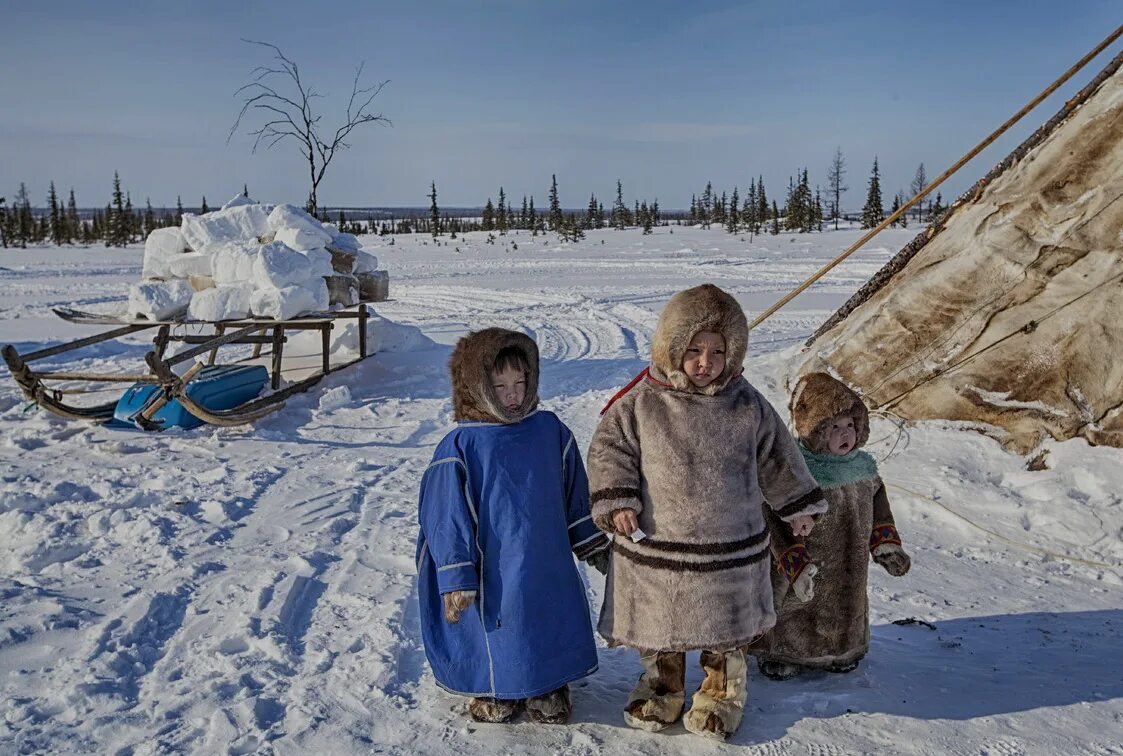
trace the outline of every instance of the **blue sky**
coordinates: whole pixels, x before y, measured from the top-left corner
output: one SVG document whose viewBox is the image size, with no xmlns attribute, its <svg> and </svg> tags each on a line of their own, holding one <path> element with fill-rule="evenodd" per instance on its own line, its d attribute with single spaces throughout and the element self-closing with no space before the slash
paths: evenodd
<svg viewBox="0 0 1123 756">
<path fill-rule="evenodd" d="M 907 187 L 920 161 L 933 178 L 1123 22 L 1119 0 L 904 3 L 818 0 L 811 2 L 536 2 L 517 0 L 322 3 L 319 8 L 305 2 L 55 2 L 39 4 L 1 0 L 0 7 L 0 194 L 9 195 L 25 180 L 35 203 L 42 204 L 48 181 L 76 190 L 79 205 L 104 204 L 116 168 L 137 205 L 149 196 L 154 205 L 225 201 L 246 183 L 261 200 L 303 202 L 308 190 L 306 165 L 291 144 L 251 153 L 249 136 L 225 140 L 239 108 L 233 93 L 268 55 L 241 37 L 270 41 L 281 47 L 318 91 L 325 124 L 335 128 L 357 64 L 365 60 L 368 81 L 391 80 L 374 104 L 394 125 L 355 131 L 352 150 L 338 155 L 320 189 L 320 202 L 332 205 L 422 205 L 434 179 L 443 205 L 480 205 L 502 185 L 518 202 L 525 193 L 544 203 L 552 174 L 557 174 L 563 205 L 583 207 L 592 191 L 608 205 L 621 178 L 627 199 L 658 197 L 662 207 L 685 207 L 709 179 L 720 192 L 762 173 L 771 194 L 781 195 L 794 171 L 806 165 L 813 183 L 826 184 L 826 169 L 837 144 L 849 165 L 843 207 L 859 208 L 874 155 L 880 158 L 886 195 Z M 944 196 L 960 192 L 1045 119 L 1123 47 L 1119 41 L 1008 136 L 950 182 Z"/>
</svg>

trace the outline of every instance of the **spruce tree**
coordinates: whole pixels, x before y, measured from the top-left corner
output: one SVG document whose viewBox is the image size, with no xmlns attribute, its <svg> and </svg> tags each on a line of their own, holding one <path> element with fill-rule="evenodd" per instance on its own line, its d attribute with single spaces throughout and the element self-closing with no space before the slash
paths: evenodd
<svg viewBox="0 0 1123 756">
<path fill-rule="evenodd" d="M 769 219 L 769 205 L 762 176 L 758 176 L 758 211 L 757 216 L 758 232 L 763 229 L 764 223 Z M 776 203 L 772 203 L 774 208 Z"/>
<path fill-rule="evenodd" d="M 735 186 L 732 196 L 726 218 L 726 229 L 730 234 L 738 232 L 739 222 L 739 195 L 738 188 Z"/>
<path fill-rule="evenodd" d="M 157 220 L 149 198 L 146 197 L 146 207 L 143 219 L 143 235 L 146 240 L 151 232 L 157 228 Z"/>
<path fill-rule="evenodd" d="M 778 207 L 775 200 L 773 200 L 771 209 L 772 213 L 772 218 L 771 235 L 778 235 L 780 232 L 780 228 L 779 219 L 780 215 Z"/>
<path fill-rule="evenodd" d="M 9 239 L 11 235 L 11 231 L 9 225 L 10 214 L 8 210 L 5 197 L 0 197 L 0 248 L 7 248 Z"/>
<path fill-rule="evenodd" d="M 592 194 L 586 212 L 582 225 L 586 229 L 591 229 L 596 227 L 596 223 L 598 208 L 598 204 L 594 193 Z"/>
<path fill-rule="evenodd" d="M 813 209 L 813 223 L 816 230 L 821 233 L 823 229 L 824 214 L 821 199 L 820 187 L 817 184 L 815 191 Z"/>
<path fill-rule="evenodd" d="M 429 196 L 431 201 L 430 210 L 430 215 L 431 235 L 435 238 L 440 234 L 440 214 L 437 202 L 437 192 L 435 188 L 435 181 L 431 181 L 431 192 Z"/>
<path fill-rule="evenodd" d="M 606 223 L 606 216 L 603 204 L 598 201 L 597 223 L 596 228 L 600 229 L 605 227 Z"/>
<path fill-rule="evenodd" d="M 529 219 L 527 197 L 525 194 L 522 199 L 522 205 L 519 217 L 519 229 L 527 229 L 529 226 Z"/>
<path fill-rule="evenodd" d="M 495 210 L 491 198 L 489 197 L 483 211 L 481 223 L 482 230 L 487 231 L 492 231 L 495 227 Z"/>
<path fill-rule="evenodd" d="M 611 216 L 613 227 L 620 231 L 627 227 L 627 217 L 628 211 L 624 203 L 622 193 L 622 183 L 618 178 L 617 187 L 617 193 Z"/>
<path fill-rule="evenodd" d="M 209 208 L 204 194 L 202 198 L 201 210 L 200 208 L 201 214 L 205 214 L 209 212 Z"/>
<path fill-rule="evenodd" d="M 131 193 L 127 192 L 124 217 L 125 221 L 124 228 L 125 232 L 124 245 L 131 244 L 136 236 L 137 224 L 131 201 Z"/>
<path fill-rule="evenodd" d="M 890 211 L 890 215 L 895 213 L 901 208 L 901 200 L 900 202 L 901 193 L 897 192 L 894 196 Z M 905 220 L 903 216 L 893 221 L 890 225 L 893 227 L 902 226 L 902 222 Z"/>
<path fill-rule="evenodd" d="M 830 216 L 834 221 L 835 230 L 837 230 L 841 212 L 840 208 L 841 196 L 849 188 L 844 184 L 845 170 L 845 161 L 840 147 L 836 147 L 836 151 L 828 170 L 828 188 L 831 194 Z"/>
<path fill-rule="evenodd" d="M 509 202 L 507 208 L 506 221 L 506 225 L 508 229 L 515 227 L 515 220 L 514 211 L 512 206 Z"/>
<path fill-rule="evenodd" d="M 653 228 L 652 217 L 649 208 L 645 200 L 640 207 L 640 222 L 645 236 L 653 233 Z"/>
<path fill-rule="evenodd" d="M 809 233 L 813 228 L 815 224 L 814 211 L 814 200 L 809 183 L 808 170 L 804 168 L 797 185 L 797 192 L 799 196 L 801 211 L 801 215 L 799 219 L 799 230 L 804 233 Z"/>
<path fill-rule="evenodd" d="M 880 183 L 878 159 L 875 157 L 867 192 L 867 199 L 862 212 L 861 227 L 865 229 L 874 228 L 885 219 Z"/>
<path fill-rule="evenodd" d="M 750 180 L 750 186 L 745 198 L 741 216 L 741 221 L 747 228 L 751 234 L 758 232 L 757 224 L 756 179 L 754 178 Z"/>
<path fill-rule="evenodd" d="M 533 236 L 537 236 L 539 232 L 539 218 L 534 205 L 534 199 L 532 195 L 529 200 L 528 216 L 530 228 Z"/>
<path fill-rule="evenodd" d="M 174 219 L 174 223 L 177 227 L 181 225 L 184 212 L 184 210 L 180 196 L 177 195 L 177 199 L 176 212 Z"/>
<path fill-rule="evenodd" d="M 54 184 L 52 180 L 49 185 L 49 191 L 47 201 L 49 217 L 49 233 L 51 242 L 57 246 L 61 246 L 64 242 L 65 236 L 63 225 L 65 221 Z"/>
<path fill-rule="evenodd" d="M 933 222 L 939 219 L 939 216 L 943 213 L 945 209 L 942 204 L 942 194 L 938 192 L 931 208 L 930 219 Z"/>
<path fill-rule="evenodd" d="M 689 219 L 690 225 L 697 225 L 698 221 L 698 205 L 696 195 L 692 194 L 691 202 L 689 210 Z"/>
<path fill-rule="evenodd" d="M 496 228 L 500 234 L 505 234 L 508 229 L 508 212 L 506 198 L 504 188 L 500 187 L 498 195 L 498 204 L 496 210 Z"/>
<path fill-rule="evenodd" d="M 653 225 L 660 225 L 660 214 L 658 200 L 659 199 L 655 198 L 650 209 Z"/>
<path fill-rule="evenodd" d="M 548 221 L 550 230 L 556 230 L 560 228 L 563 222 L 562 212 L 559 199 L 556 179 L 556 175 L 552 174 L 552 179 L 551 188 L 549 194 L 549 216 Z"/>
<path fill-rule="evenodd" d="M 248 185 L 244 183 L 243 189 L 242 196 L 248 198 Z"/>
<path fill-rule="evenodd" d="M 81 237 L 82 223 L 79 216 L 74 190 L 72 187 L 69 194 L 67 206 L 67 230 L 68 234 L 67 243 L 71 243 Z"/>
<path fill-rule="evenodd" d="M 128 222 L 125 216 L 125 201 L 118 173 L 115 171 L 114 177 L 112 199 L 106 210 L 105 225 L 103 230 L 105 247 L 115 246 L 119 247 L 127 244 L 128 232 Z"/>
</svg>

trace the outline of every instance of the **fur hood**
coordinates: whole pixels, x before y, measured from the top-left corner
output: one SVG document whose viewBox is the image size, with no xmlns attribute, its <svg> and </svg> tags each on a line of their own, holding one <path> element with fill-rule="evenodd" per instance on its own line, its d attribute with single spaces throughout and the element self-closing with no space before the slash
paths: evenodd
<svg viewBox="0 0 1123 756">
<path fill-rule="evenodd" d="M 748 339 L 747 319 L 741 307 L 732 296 L 712 284 L 705 284 L 676 293 L 661 312 L 652 342 L 652 368 L 677 390 L 708 395 L 717 394 L 742 372 Z M 683 358 L 691 340 L 701 331 L 711 331 L 723 335 L 726 347 L 726 363 L 724 371 L 711 383 L 703 388 L 696 388 L 682 369 Z"/>
<path fill-rule="evenodd" d="M 856 434 L 855 450 L 861 447 L 867 442 L 869 435 L 869 418 L 867 409 L 859 396 L 843 383 L 824 372 L 814 372 L 801 377 L 793 392 L 789 408 L 797 437 L 809 451 L 816 453 L 826 452 L 828 448 L 829 422 L 839 415 L 848 414 L 853 418 Z"/>
<path fill-rule="evenodd" d="M 536 343 L 523 333 L 500 328 L 489 328 L 463 336 L 457 343 L 449 363 L 451 378 L 454 419 L 458 421 L 471 421 L 509 423 L 519 422 L 536 409 L 538 404 L 539 354 Z M 515 347 L 522 351 L 528 365 L 526 395 L 521 406 L 512 412 L 501 405 L 494 390 L 490 375 L 498 353 L 506 347 Z"/>
</svg>

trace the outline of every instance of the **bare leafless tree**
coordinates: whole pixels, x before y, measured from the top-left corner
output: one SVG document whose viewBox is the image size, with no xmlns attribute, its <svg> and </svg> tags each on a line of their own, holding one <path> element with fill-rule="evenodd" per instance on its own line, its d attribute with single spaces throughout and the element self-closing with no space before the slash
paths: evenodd
<svg viewBox="0 0 1123 756">
<path fill-rule="evenodd" d="M 338 151 L 351 147 L 346 140 L 355 127 L 370 123 L 390 125 L 390 120 L 382 115 L 368 112 L 369 106 L 389 80 L 360 89 L 360 79 L 365 65 L 361 62 L 356 72 L 343 123 L 327 139 L 320 136 L 321 115 L 313 111 L 312 100 L 322 96 L 302 81 L 297 64 L 285 56 L 277 46 L 269 43 L 243 39 L 248 43 L 268 47 L 274 51 L 277 63 L 256 67 L 249 76 L 254 80 L 236 90 L 235 96 L 243 98 L 242 107 L 226 139 L 228 144 L 251 109 L 266 121 L 248 134 L 254 137 L 253 153 L 262 143 L 268 149 L 287 138 L 294 139 L 308 164 L 311 185 L 308 202 L 310 212 L 315 213 L 317 209 L 317 191 L 327 168 Z"/>
</svg>

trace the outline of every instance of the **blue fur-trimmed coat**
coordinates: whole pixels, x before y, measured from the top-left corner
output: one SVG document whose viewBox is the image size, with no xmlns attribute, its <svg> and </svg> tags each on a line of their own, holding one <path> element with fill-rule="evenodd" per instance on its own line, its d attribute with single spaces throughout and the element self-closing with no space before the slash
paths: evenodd
<svg viewBox="0 0 1123 756">
<path fill-rule="evenodd" d="M 605 537 L 590 519 L 587 477 L 573 433 L 551 412 L 538 411 L 515 423 L 462 422 L 441 441 L 421 482 L 417 555 L 421 629 L 427 656 L 437 682 L 452 693 L 510 699 L 538 696 L 593 673 L 598 662 L 585 589 L 573 553 L 585 554 L 604 543 Z M 456 590 L 478 590 L 477 600 L 454 625 L 444 620 L 441 594 Z"/>
</svg>

